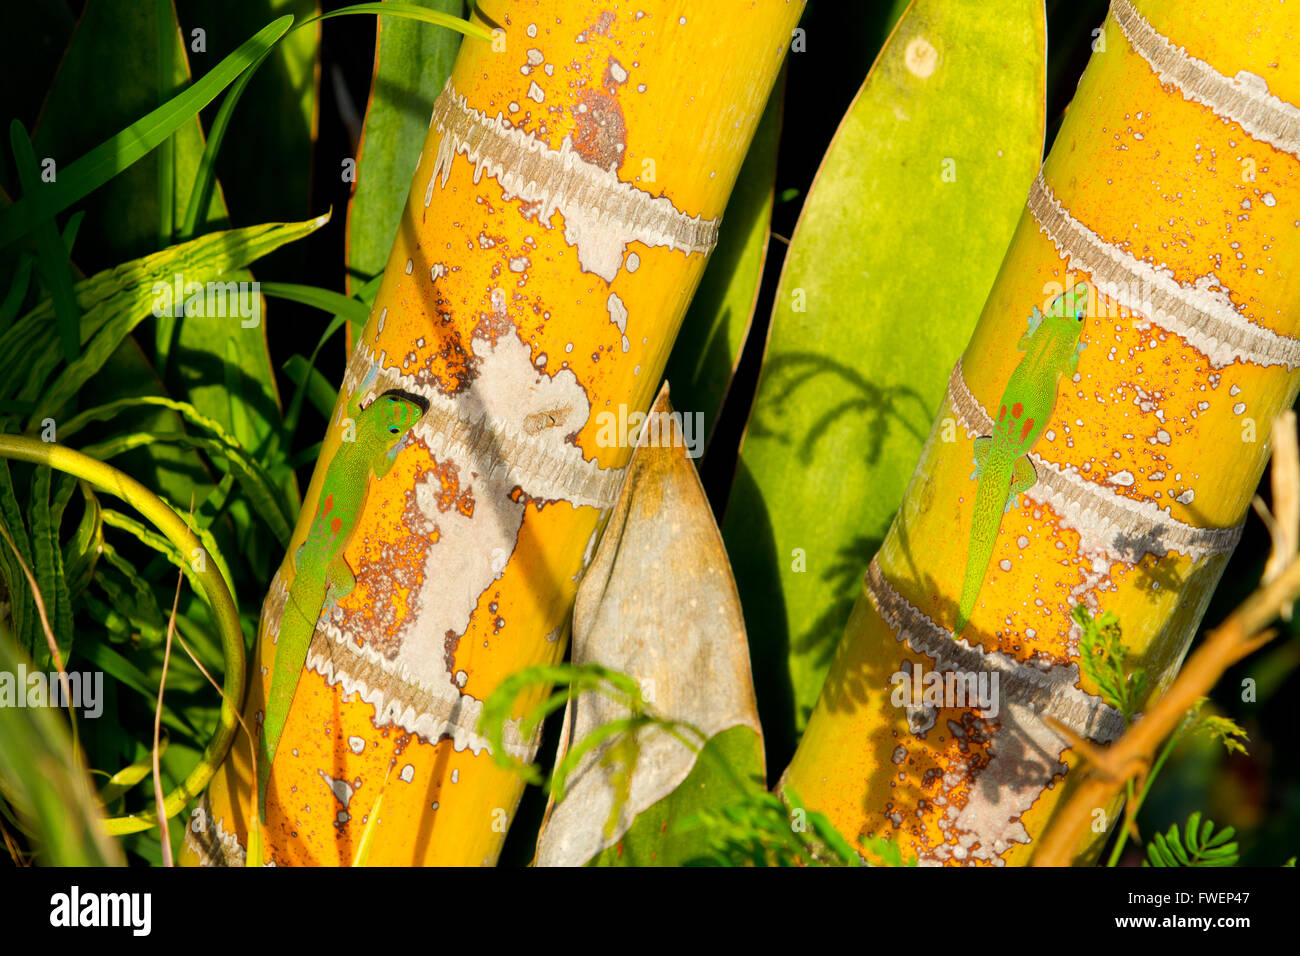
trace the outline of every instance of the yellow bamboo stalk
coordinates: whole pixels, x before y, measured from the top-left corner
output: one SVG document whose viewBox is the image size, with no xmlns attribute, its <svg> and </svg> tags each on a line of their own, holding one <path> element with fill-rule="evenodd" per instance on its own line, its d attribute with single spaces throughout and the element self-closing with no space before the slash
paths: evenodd
<svg viewBox="0 0 1300 956">
<path fill-rule="evenodd" d="M 397 388 L 423 396 L 431 405 L 385 478 L 372 482 L 364 513 L 343 554 L 358 584 L 319 622 L 274 765 L 267 803 L 266 851 L 278 863 L 347 864 L 365 835 L 371 864 L 490 864 L 496 859 L 522 790 L 520 778 L 496 765 L 476 725 L 483 701 L 504 677 L 526 666 L 556 662 L 564 652 L 572 600 L 636 438 L 635 419 L 652 401 L 678 325 L 717 235 L 718 221 L 800 13 L 801 1 L 689 3 L 683 0 L 523 0 L 478 3 L 478 16 L 496 32 L 492 43 L 467 39 L 439 100 L 374 309 L 349 364 L 334 423 L 351 397 Z M 247 743 L 240 741 L 186 837 L 188 861 L 240 862 L 250 808 Z M 343 429 L 330 427 L 288 554 L 303 543 Z M 245 708 L 251 721 L 263 709 L 275 644 L 262 639 L 255 655 L 262 669 Z M 267 596 L 261 629 L 275 629 L 294 573 L 287 559 Z M 537 743 L 510 726 L 505 739 L 512 755 L 531 759 Z"/>
<path fill-rule="evenodd" d="M 927 863 L 1023 864 L 1076 776 L 1065 777 L 1078 758 L 1045 717 L 1083 738 L 1104 743 L 1118 736 L 1124 723 L 1079 673 L 1074 604 L 1116 613 L 1133 656 L 1128 665 L 1146 667 L 1157 695 L 1173 680 L 1233 546 L 1267 459 L 1269 422 L 1295 400 L 1300 348 L 1300 72 L 1293 54 L 1300 30 L 1296 5 L 1245 0 L 1114 0 L 1102 34 L 1023 216 L 977 329 L 957 367 L 899 514 L 867 574 L 828 681 L 784 782 L 846 833 L 892 836 Z M 1002 519 L 992 560 L 968 630 L 953 639 L 977 485 L 971 479 L 972 439 L 990 433 L 1007 381 L 1024 354 L 1015 347 L 1031 310 L 1080 280 L 1092 284 L 1077 375 L 1062 377 L 1051 422 L 1031 453 L 1038 481 Z M 930 703 L 905 696 L 901 673 L 924 680 L 914 669 L 1000 679 L 995 718 L 947 693 Z M 1069 851 L 1077 856 L 1094 848 L 1116 816 L 1113 798 Z"/>
</svg>

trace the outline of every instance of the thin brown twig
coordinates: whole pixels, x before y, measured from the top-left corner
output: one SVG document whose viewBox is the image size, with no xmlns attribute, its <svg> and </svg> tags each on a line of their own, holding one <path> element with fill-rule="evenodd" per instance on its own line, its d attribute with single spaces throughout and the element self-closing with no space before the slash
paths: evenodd
<svg viewBox="0 0 1300 956">
<path fill-rule="evenodd" d="M 0 818 L 0 836 L 2 836 L 7 851 L 16 867 L 26 867 L 31 865 L 30 860 L 24 857 L 15 840 L 4 823 Z"/>
<path fill-rule="evenodd" d="M 1030 863 L 1035 866 L 1069 866 L 1087 834 L 1095 810 L 1106 806 L 1131 778 L 1139 778 L 1152 763 L 1158 747 L 1177 728 L 1188 711 L 1211 691 L 1228 668 L 1277 636 L 1268 626 L 1300 597 L 1300 561 L 1292 550 L 1275 576 L 1263 582 L 1211 633 L 1188 659 L 1168 689 L 1130 729 L 1097 756 L 1098 771 L 1088 773 L 1047 830 Z M 1288 485 L 1280 497 L 1287 502 L 1287 522 L 1296 511 L 1291 502 L 1299 498 L 1300 470 L 1290 459 L 1297 458 L 1296 443 L 1289 435 L 1295 428 L 1295 416 L 1283 416 L 1274 424 L 1275 488 Z M 1293 546 L 1285 533 L 1274 538 L 1274 550 Z"/>
<path fill-rule="evenodd" d="M 222 687 L 211 675 L 178 631 L 174 637 L 200 672 L 217 691 L 223 699 L 227 699 Z M 257 749 L 256 742 L 252 733 L 239 710 L 236 706 L 235 713 L 236 719 L 244 732 L 249 742 L 250 754 L 250 773 L 254 782 L 253 793 L 256 794 L 257 766 Z M 259 821 L 253 820 L 250 825 L 257 826 Z M 254 804 L 254 813 L 256 816 L 256 804 Z"/>
<path fill-rule="evenodd" d="M 162 671 L 155 713 L 152 760 L 154 789 L 156 805 L 161 808 L 165 801 L 161 778 L 159 745 L 161 732 L 161 719 L 166 679 L 169 666 L 172 641 L 176 626 L 176 619 L 184 577 L 183 573 L 178 573 L 178 580 L 168 624 Z M 170 842 L 169 822 L 165 813 L 159 811 L 158 818 L 162 855 L 162 863 L 164 867 L 174 867 L 174 860 Z"/>
</svg>

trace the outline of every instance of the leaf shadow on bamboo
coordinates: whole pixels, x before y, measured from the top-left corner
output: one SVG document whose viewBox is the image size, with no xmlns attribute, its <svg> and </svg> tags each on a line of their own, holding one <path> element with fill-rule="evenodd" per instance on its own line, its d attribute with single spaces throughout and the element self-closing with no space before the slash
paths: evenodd
<svg viewBox="0 0 1300 956">
<path fill-rule="evenodd" d="M 722 307 L 729 295 L 731 282 L 747 250 L 746 240 L 772 197 L 773 183 L 752 184 L 754 167 L 762 164 L 762 157 L 752 150 L 738 173 L 733 191 L 723 213 L 717 243 L 711 254 L 676 335 L 663 376 L 672 384 L 679 409 L 703 409 L 710 418 L 705 431 L 705 454 L 727 401 L 737 368 L 752 329 L 758 290 L 756 286 L 745 328 L 734 353 L 725 335 L 731 324 L 731 306 Z M 784 79 L 778 78 L 771 93 L 765 119 L 773 101 L 783 100 Z M 757 281 L 761 284 L 763 268 L 766 264 L 769 235 L 765 237 Z M 711 394 L 716 382 L 717 396 Z"/>
</svg>

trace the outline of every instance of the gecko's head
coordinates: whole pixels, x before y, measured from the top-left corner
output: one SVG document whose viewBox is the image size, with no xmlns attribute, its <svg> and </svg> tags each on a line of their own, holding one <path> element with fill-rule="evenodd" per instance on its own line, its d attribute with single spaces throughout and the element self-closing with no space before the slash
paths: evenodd
<svg viewBox="0 0 1300 956">
<path fill-rule="evenodd" d="M 1079 282 L 1073 288 L 1062 293 L 1054 298 L 1045 311 L 1045 315 L 1052 318 L 1063 320 L 1067 323 L 1082 327 L 1087 310 L 1090 287 L 1087 282 Z"/>
<path fill-rule="evenodd" d="M 394 388 L 383 393 L 375 400 L 380 416 L 382 433 L 389 444 L 397 442 L 421 419 L 429 407 L 429 402 L 421 396 Z"/>
<path fill-rule="evenodd" d="M 1051 343 L 1062 349 L 1074 350 L 1079 341 L 1085 324 L 1090 286 L 1085 282 L 1079 282 L 1072 288 L 1055 297 L 1044 311 L 1042 323 L 1044 332 Z"/>
</svg>

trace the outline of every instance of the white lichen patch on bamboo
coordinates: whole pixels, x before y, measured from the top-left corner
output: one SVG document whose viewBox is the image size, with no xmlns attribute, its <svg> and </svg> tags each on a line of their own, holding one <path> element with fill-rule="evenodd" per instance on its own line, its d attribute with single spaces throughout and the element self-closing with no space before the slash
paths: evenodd
<svg viewBox="0 0 1300 956">
<path fill-rule="evenodd" d="M 1031 501 L 1051 509 L 1065 525 L 1079 534 L 1081 552 L 1103 552 L 1131 564 L 1150 554 L 1162 557 L 1173 551 L 1197 560 L 1213 555 L 1231 553 L 1242 534 L 1242 525 L 1225 528 L 1199 528 L 1174 518 L 1151 502 L 1138 501 L 1114 493 L 1098 483 L 1081 477 L 1076 466 L 1051 462 L 1034 452 L 1028 453 L 1037 473 L 1037 482 L 1024 493 Z M 993 419 L 968 389 L 959 360 L 951 373 L 946 399 L 965 434 L 971 438 L 992 434 Z"/>
<path fill-rule="evenodd" d="M 968 710 L 961 721 L 947 720 L 947 729 L 963 753 L 978 741 L 988 760 L 971 762 L 941 749 L 935 755 L 943 769 L 930 771 L 937 788 L 916 812 L 923 816 L 926 807 L 940 811 L 936 823 L 943 840 L 920 846 L 919 862 L 925 865 L 973 861 L 1003 865 L 1002 856 L 1015 844 L 1029 844 L 1032 839 L 1020 818 L 1067 769 L 1062 759 L 1069 743 L 1046 724 L 1044 715 L 1055 718 L 1075 733 L 1103 743 L 1117 738 L 1124 728 L 1122 716 L 1100 699 L 1080 689 L 1078 664 L 1035 666 L 971 645 L 935 623 L 894 589 L 874 559 L 865 574 L 865 590 L 880 618 L 912 652 L 932 658 L 934 670 L 941 673 L 997 673 L 999 699 L 997 717 L 985 717 Z M 920 738 L 928 734 L 936 721 L 931 707 L 926 714 L 908 713 L 909 730 Z M 902 828 L 906 821 L 890 805 L 883 809 L 896 828 Z M 901 765 L 897 746 L 891 759 Z"/>
<path fill-rule="evenodd" d="M 426 207 L 432 203 L 436 183 L 445 188 L 455 156 L 461 153 L 474 167 L 474 182 L 478 184 L 484 173 L 497 180 L 507 201 L 515 199 L 538 206 L 538 221 L 546 225 L 557 210 L 563 215 L 566 242 L 576 248 L 581 268 L 612 283 L 622 264 L 627 245 L 635 240 L 651 247 L 665 246 L 688 255 L 707 255 L 717 241 L 718 219 L 693 218 L 675 207 L 667 197 L 655 197 L 581 157 L 567 135 L 558 149 L 551 149 L 546 142 L 509 124 L 500 112 L 494 119 L 468 105 L 449 80 L 434 105 L 431 123 L 441 137 L 424 197 Z"/>
<path fill-rule="evenodd" d="M 481 751 L 488 743 L 476 731 L 482 703 L 465 690 L 466 680 L 450 664 L 447 642 L 466 634 L 484 593 L 497 581 L 514 552 L 530 499 L 545 507 L 611 507 L 623 473 L 588 462 L 571 439 L 591 415 L 586 394 L 569 369 L 549 375 L 531 361 L 529 348 L 511 331 L 491 339 L 475 337 L 477 369 L 468 389 L 450 396 L 416 378 L 384 368 L 364 342 L 355 349 L 343 385 L 346 394 L 365 387 L 361 402 L 394 387 L 426 397 L 431 405 L 408 439 L 434 461 L 434 467 L 417 476 L 406 516 L 408 534 L 432 543 L 413 559 L 418 565 L 378 570 L 408 593 L 408 614 L 386 626 L 391 633 L 372 633 L 378 623 L 373 615 L 339 607 L 319 623 L 307 666 L 376 707 L 375 726 L 393 724 L 431 740 L 451 736 L 456 750 Z M 443 482 L 450 475 L 472 508 L 448 507 Z M 521 756 L 531 745 L 516 734 L 511 752 Z M 374 568 L 356 568 L 359 581 Z"/>
<path fill-rule="evenodd" d="M 476 338 L 478 373 L 468 390 L 449 396 L 415 376 L 380 367 L 369 390 L 374 396 L 394 387 L 417 394 L 430 401 L 430 409 L 411 432 L 439 459 L 446 458 L 486 478 L 500 476 L 536 499 L 568 501 L 576 506 L 612 507 L 622 481 L 621 469 L 603 469 L 565 438 L 583 428 L 590 414 L 590 403 L 572 370 L 562 369 L 551 377 L 532 363 L 528 348 L 513 334 L 500 336 L 494 344 Z M 363 341 L 355 350 L 344 380 L 344 392 L 352 393 L 380 361 Z M 543 413 L 553 416 L 555 408 L 570 408 L 562 427 L 530 428 L 534 416 Z"/>
<path fill-rule="evenodd" d="M 1209 108 L 1218 116 L 1236 123 L 1251 136 L 1276 148 L 1300 157 L 1300 108 L 1270 93 L 1263 77 L 1243 71 L 1231 78 L 1221 73 L 1208 63 L 1195 57 L 1160 33 L 1138 12 L 1129 0 L 1113 0 L 1110 13 L 1118 27 L 1134 50 L 1147 62 L 1162 84 L 1172 85 L 1188 100 Z"/>
<path fill-rule="evenodd" d="M 609 320 L 618 330 L 621 336 L 622 351 L 626 354 L 630 349 L 630 342 L 626 334 L 627 328 L 628 310 L 619 296 L 611 291 L 607 299 L 606 306 Z"/>
<path fill-rule="evenodd" d="M 1252 322 L 1237 307 L 1213 272 L 1197 278 L 1191 285 L 1181 284 L 1169 269 L 1140 260 L 1113 243 L 1109 243 L 1068 213 L 1039 173 L 1032 186 L 1027 205 L 1040 229 L 1074 270 L 1089 273 L 1096 289 L 1128 310 L 1142 314 L 1155 325 L 1182 338 L 1217 370 L 1238 361 L 1263 366 L 1284 366 L 1290 370 L 1300 366 L 1300 340 L 1280 334 Z M 1134 290 L 1142 290 L 1142 302 L 1135 299 Z"/>
</svg>

